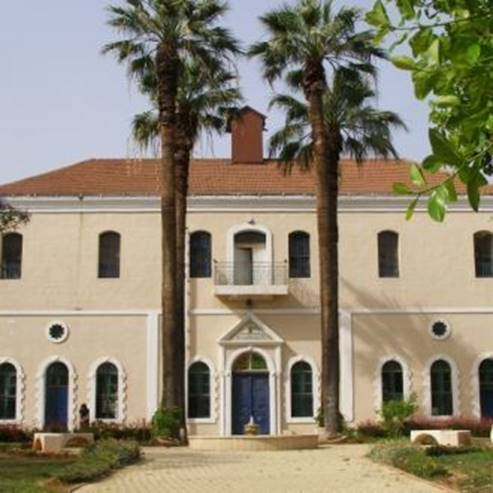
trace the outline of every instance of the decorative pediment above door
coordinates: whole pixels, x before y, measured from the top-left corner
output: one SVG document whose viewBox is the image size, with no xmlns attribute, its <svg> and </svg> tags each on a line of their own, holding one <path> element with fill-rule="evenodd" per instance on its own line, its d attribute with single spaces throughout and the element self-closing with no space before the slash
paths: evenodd
<svg viewBox="0 0 493 493">
<path fill-rule="evenodd" d="M 242 346 L 251 344 L 258 345 L 281 345 L 283 341 L 276 332 L 255 316 L 252 312 L 248 312 L 245 317 L 223 336 L 218 341 L 219 344 L 224 345 Z"/>
</svg>

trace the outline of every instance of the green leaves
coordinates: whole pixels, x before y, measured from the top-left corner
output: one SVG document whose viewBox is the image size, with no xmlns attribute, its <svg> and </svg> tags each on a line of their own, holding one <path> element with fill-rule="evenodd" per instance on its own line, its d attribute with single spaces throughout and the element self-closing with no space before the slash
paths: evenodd
<svg viewBox="0 0 493 493">
<path fill-rule="evenodd" d="M 444 164 L 453 165 L 459 166 L 462 162 L 460 157 L 457 153 L 454 147 L 451 143 L 445 136 L 445 135 L 436 128 L 429 129 L 429 137 L 433 152 L 434 156 Z"/>
<path fill-rule="evenodd" d="M 391 57 L 391 62 L 398 68 L 404 70 L 412 70 L 416 69 L 416 62 L 411 58 L 407 56 L 393 56 L 395 57 Z"/>
<path fill-rule="evenodd" d="M 391 39 L 391 60 L 397 68 L 411 72 L 416 99 L 429 100 L 431 129 L 429 137 L 433 153 L 422 162 L 422 169 L 430 173 L 436 173 L 442 170 L 457 177 L 465 186 L 472 210 L 479 210 L 480 188 L 486 184 L 485 174 L 492 174 L 493 166 L 489 157 L 493 154 L 493 101 L 491 94 L 493 67 L 493 46 L 491 42 L 491 29 L 493 18 L 490 1 L 468 0 L 446 0 L 423 2 L 416 0 L 387 0 L 385 8 L 382 0 L 377 0 L 367 20 L 378 28 L 381 38 L 391 33 L 407 33 L 411 55 L 397 51 L 400 40 Z M 411 181 L 420 191 L 413 193 L 428 194 L 428 210 L 433 219 L 442 221 L 448 203 L 458 200 L 454 180 L 444 175 L 443 183 L 424 190 L 417 169 L 413 168 L 411 172 Z M 400 185 L 398 190 L 409 195 L 414 194 Z M 414 202 L 406 214 L 411 217 L 415 206 Z"/>
<path fill-rule="evenodd" d="M 403 183 L 398 182 L 393 184 L 393 190 L 395 194 L 400 195 L 413 195 L 413 193 L 409 187 Z"/>
<path fill-rule="evenodd" d="M 378 28 L 384 28 L 390 26 L 390 20 L 387 13 L 384 5 L 381 0 L 377 0 L 374 5 L 373 9 L 366 14 L 366 21 L 371 25 Z"/>
<path fill-rule="evenodd" d="M 410 177 L 413 184 L 419 187 L 425 186 L 426 182 L 426 181 L 421 168 L 415 164 L 413 163 L 410 168 Z"/>
</svg>

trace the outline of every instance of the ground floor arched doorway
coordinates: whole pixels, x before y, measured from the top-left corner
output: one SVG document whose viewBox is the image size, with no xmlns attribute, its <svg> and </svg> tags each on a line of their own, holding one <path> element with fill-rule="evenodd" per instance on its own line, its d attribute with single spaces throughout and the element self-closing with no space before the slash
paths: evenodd
<svg viewBox="0 0 493 493">
<path fill-rule="evenodd" d="M 45 429 L 50 430 L 66 430 L 68 422 L 68 395 L 69 371 L 66 365 L 60 362 L 54 362 L 47 367 L 45 381 Z"/>
<path fill-rule="evenodd" d="M 269 374 L 267 364 L 264 358 L 258 353 L 251 351 L 243 354 L 238 357 L 234 363 L 233 368 L 232 391 L 232 434 L 243 434 L 245 425 L 252 419 L 260 427 L 259 434 L 270 434 L 270 401 Z"/>
</svg>

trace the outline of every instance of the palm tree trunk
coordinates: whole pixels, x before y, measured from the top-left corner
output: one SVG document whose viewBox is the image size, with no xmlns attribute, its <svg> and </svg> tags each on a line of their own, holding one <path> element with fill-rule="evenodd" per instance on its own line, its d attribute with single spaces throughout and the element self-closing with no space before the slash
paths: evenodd
<svg viewBox="0 0 493 493">
<path fill-rule="evenodd" d="M 162 388 L 161 407 L 166 408 L 172 408 L 181 407 L 176 397 L 178 393 L 176 386 L 181 383 L 177 377 L 177 371 L 175 354 L 176 348 L 176 342 L 179 335 L 175 317 L 177 300 L 176 281 L 176 224 L 174 139 L 175 133 L 175 112 L 179 61 L 177 57 L 176 49 L 169 44 L 164 44 L 159 47 L 156 57 L 156 63 L 159 85 L 158 91 L 160 130 L 162 151 L 161 162 L 161 210 L 162 264 L 162 316 L 161 320 L 162 344 Z"/>
<path fill-rule="evenodd" d="M 339 430 L 339 337 L 338 302 L 338 235 L 337 212 L 338 184 L 338 155 L 334 154 L 334 143 L 329 137 L 325 125 L 323 111 L 323 93 L 325 86 L 321 81 L 311 85 L 310 90 L 306 91 L 309 108 L 309 115 L 313 133 L 315 170 L 316 176 L 316 198 L 319 248 L 321 323 L 322 353 L 322 401 L 325 429 L 328 435 L 335 435 Z"/>
<path fill-rule="evenodd" d="M 185 323 L 186 319 L 185 308 L 185 300 L 186 280 L 185 276 L 186 230 L 186 218 L 188 187 L 189 164 L 191 152 L 187 145 L 183 145 L 181 137 L 177 136 L 176 163 L 176 262 L 177 269 L 176 274 L 176 288 L 177 292 L 176 309 L 176 320 L 178 337 L 176 341 L 175 362 L 175 367 L 177 370 L 177 378 L 184 384 L 176 387 L 176 401 L 179 402 L 181 408 L 185 410 L 185 380 L 186 352 Z M 183 413 L 182 420 L 182 428 L 186 431 L 186 417 Z"/>
</svg>

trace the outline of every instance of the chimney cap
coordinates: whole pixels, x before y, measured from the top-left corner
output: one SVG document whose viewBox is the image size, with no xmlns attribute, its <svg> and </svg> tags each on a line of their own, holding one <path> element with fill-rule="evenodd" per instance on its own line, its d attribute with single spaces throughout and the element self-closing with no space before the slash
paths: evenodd
<svg viewBox="0 0 493 493">
<path fill-rule="evenodd" d="M 263 119 L 264 125 L 264 130 L 266 130 L 265 123 L 265 122 L 267 118 L 264 114 L 258 111 L 252 107 L 248 105 L 246 105 L 233 114 L 229 119 L 226 130 L 229 134 L 232 131 L 231 126 L 232 121 L 239 118 L 245 113 L 253 113 L 257 115 Z"/>
</svg>

